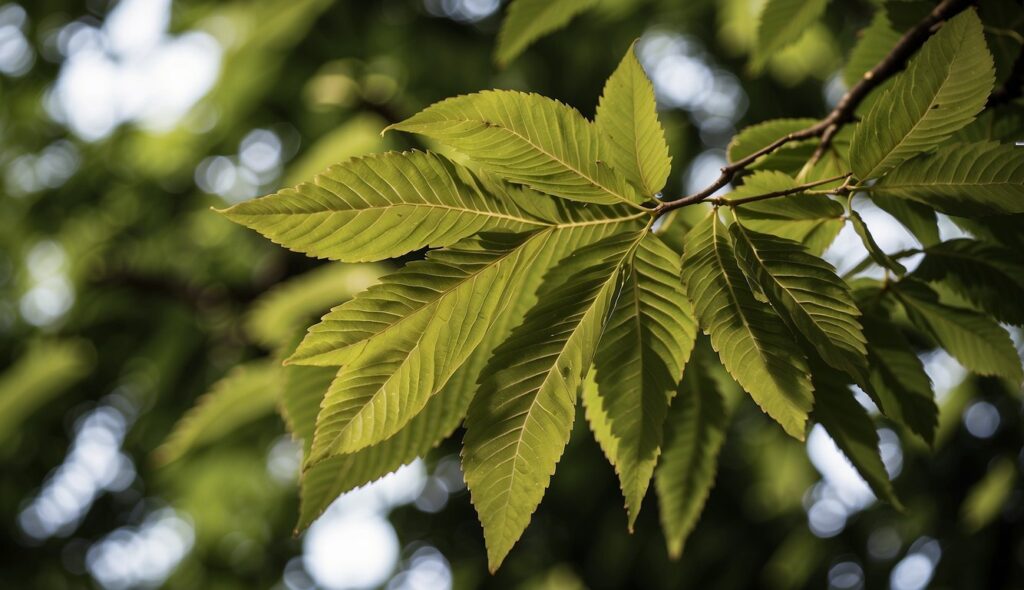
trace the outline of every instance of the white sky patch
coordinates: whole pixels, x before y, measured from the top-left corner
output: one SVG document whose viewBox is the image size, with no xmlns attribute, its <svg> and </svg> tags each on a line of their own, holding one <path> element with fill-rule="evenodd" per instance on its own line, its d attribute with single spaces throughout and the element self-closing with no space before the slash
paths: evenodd
<svg viewBox="0 0 1024 590">
<path fill-rule="evenodd" d="M 58 45 L 66 58 L 48 105 L 52 115 L 88 142 L 104 138 L 124 123 L 134 123 L 155 131 L 168 130 L 212 88 L 218 76 L 222 49 L 211 35 L 199 32 L 187 32 L 175 38 L 166 34 L 170 16 L 170 0 L 120 0 L 101 28 L 77 21 L 66 26 L 58 36 Z"/>
</svg>

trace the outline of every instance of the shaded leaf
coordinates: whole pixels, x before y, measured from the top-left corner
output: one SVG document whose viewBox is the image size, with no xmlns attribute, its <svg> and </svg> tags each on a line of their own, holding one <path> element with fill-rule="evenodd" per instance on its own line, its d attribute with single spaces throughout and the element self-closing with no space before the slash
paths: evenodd
<svg viewBox="0 0 1024 590">
<path fill-rule="evenodd" d="M 877 243 L 859 213 L 850 207 L 848 214 L 850 220 L 855 231 L 860 238 L 871 259 L 881 266 L 893 272 L 898 276 L 903 276 L 906 272 L 906 268 L 899 262 L 885 253 Z"/>
<path fill-rule="evenodd" d="M 622 267 L 643 233 L 622 233 L 578 251 L 549 273 L 539 296 L 540 304 L 528 313 L 524 321 L 495 352 L 482 377 L 481 388 L 470 407 L 466 423 L 463 456 L 464 471 L 471 498 L 483 526 L 491 570 L 496 569 L 523 532 L 542 497 L 571 433 L 574 416 L 577 392 L 593 360 L 598 343 L 623 282 Z"/>
<path fill-rule="evenodd" d="M 1024 258 L 1021 254 L 1000 246 L 969 239 L 954 239 L 927 248 L 925 257 L 912 276 L 928 281 L 941 281 L 1001 322 L 1018 325 L 1024 324 L 1024 309 L 1020 306 L 1024 298 Z"/>
<path fill-rule="evenodd" d="M 508 64 L 521 54 L 526 48 L 538 39 L 567 25 L 574 17 L 598 4 L 598 0 L 512 0 L 498 35 L 495 53 L 495 60 L 502 65 Z"/>
<path fill-rule="evenodd" d="M 945 213 L 971 217 L 989 215 L 1024 213 L 1024 149 L 992 143 L 956 144 L 941 148 L 936 153 L 921 156 L 905 162 L 869 189 L 872 195 L 892 196 L 919 202 Z"/>
<path fill-rule="evenodd" d="M 895 78 L 892 84 L 876 102 L 855 130 L 850 156 L 854 173 L 861 180 L 877 178 L 906 160 L 935 147 L 971 121 L 983 109 L 994 84 L 993 60 L 986 47 L 981 23 L 974 10 L 966 10 L 945 23 L 910 61 L 906 70 Z"/>
<path fill-rule="evenodd" d="M 807 414 L 812 404 L 811 385 L 806 361 L 782 320 L 767 306 L 757 301 L 736 260 L 732 241 L 715 211 L 688 233 L 683 261 L 683 279 L 703 330 L 708 334 L 726 369 L 760 406 L 792 436 L 802 440 Z"/>
<path fill-rule="evenodd" d="M 680 258 L 654 234 L 648 234 L 640 243 L 632 260 L 624 267 L 625 281 L 596 353 L 592 386 L 582 388 L 587 418 L 601 447 L 618 474 L 625 499 L 630 530 L 635 522 L 660 453 L 663 426 L 667 410 L 693 346 L 696 330 L 694 311 L 679 282 Z"/>
<path fill-rule="evenodd" d="M 759 68 L 778 51 L 798 41 L 809 27 L 818 21 L 824 13 L 828 0 L 767 0 L 760 14 L 755 45 L 752 60 L 755 67 Z"/>
</svg>

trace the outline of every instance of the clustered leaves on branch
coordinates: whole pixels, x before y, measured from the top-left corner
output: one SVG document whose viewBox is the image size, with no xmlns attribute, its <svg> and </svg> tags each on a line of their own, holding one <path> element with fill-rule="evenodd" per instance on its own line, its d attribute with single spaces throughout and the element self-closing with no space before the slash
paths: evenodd
<svg viewBox="0 0 1024 590">
<path fill-rule="evenodd" d="M 1021 362 L 1002 323 L 1024 323 L 1017 294 L 1024 294 L 1024 263 L 1002 242 L 984 236 L 939 243 L 936 210 L 971 228 L 991 217 L 1024 214 L 1024 154 L 972 125 L 991 95 L 996 78 L 980 20 L 968 2 L 946 0 L 902 36 L 822 120 L 782 119 L 751 126 L 736 135 L 720 177 L 702 191 L 672 200 L 655 199 L 668 180 L 671 158 L 657 115 L 653 89 L 632 48 L 608 80 L 593 122 L 563 103 L 533 94 L 495 90 L 450 98 L 388 128 L 427 137 L 461 154 L 458 162 L 430 152 L 387 153 L 338 163 L 308 183 L 226 209 L 224 215 L 297 252 L 347 263 L 388 259 L 429 247 L 425 259 L 410 263 L 326 314 L 290 354 L 284 373 L 283 413 L 304 448 L 300 529 L 312 522 L 336 497 L 422 456 L 464 424 L 462 460 L 466 482 L 483 527 L 492 569 L 497 568 L 528 525 L 569 439 L 579 395 L 592 431 L 619 477 L 631 528 L 653 479 L 670 553 L 679 555 L 707 497 L 730 416 L 744 391 L 791 436 L 802 440 L 812 422 L 823 426 L 880 498 L 899 505 L 879 454 L 874 421 L 853 396 L 852 384 L 865 391 L 884 416 L 930 444 L 936 433 L 937 411 L 922 363 L 893 320 L 903 317 L 972 371 L 1021 383 Z M 856 194 L 875 200 L 922 239 L 924 262 L 911 273 L 899 260 L 911 253 L 884 253 L 851 203 Z M 885 280 L 841 278 L 820 256 L 848 221 L 864 242 L 866 262 L 885 269 Z M 497 52 L 505 62 L 547 30 L 516 31 L 529 11 L 550 11 L 548 25 L 567 22 L 582 3 L 516 1 Z M 689 205 L 707 209 L 691 228 L 669 214 Z"/>
</svg>

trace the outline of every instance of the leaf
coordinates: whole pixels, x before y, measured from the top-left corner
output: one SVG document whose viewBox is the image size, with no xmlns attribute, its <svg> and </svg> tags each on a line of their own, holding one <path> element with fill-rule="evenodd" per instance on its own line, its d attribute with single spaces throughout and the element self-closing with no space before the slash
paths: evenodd
<svg viewBox="0 0 1024 590">
<path fill-rule="evenodd" d="M 315 430 L 315 423 L 322 400 L 337 372 L 337 368 L 327 367 L 286 366 L 282 368 L 282 392 L 280 398 L 279 410 L 294 440 L 303 444 L 303 460 L 309 456 Z"/>
<path fill-rule="evenodd" d="M 1018 478 L 1018 471 L 1013 458 L 1002 456 L 992 461 L 984 478 L 972 486 L 962 504 L 960 510 L 960 520 L 963 527 L 968 533 L 977 532 L 996 519 L 1011 496 Z"/>
<path fill-rule="evenodd" d="M 825 196 L 817 195 L 794 194 L 782 199 L 773 199 L 748 203 L 735 207 L 733 211 L 746 227 L 758 232 L 773 235 L 802 243 L 812 252 L 819 255 L 825 251 L 845 224 L 844 209 L 839 203 Z M 748 177 L 742 186 L 728 196 L 733 199 L 789 189 L 798 186 L 796 180 L 782 172 L 772 171 L 758 171 Z"/>
<path fill-rule="evenodd" d="M 537 304 L 537 289 L 546 273 L 572 251 L 599 240 L 622 228 L 617 224 L 578 225 L 552 234 L 545 248 L 531 260 L 531 272 L 515 274 L 510 290 L 517 294 L 493 323 L 483 341 L 438 393 L 431 397 L 422 411 L 397 433 L 383 442 L 350 454 L 334 456 L 313 466 L 303 474 L 301 482 L 301 511 L 298 530 L 304 529 L 331 504 L 338 495 L 375 480 L 427 453 L 450 435 L 462 423 L 470 403 L 478 389 L 478 378 L 497 346 L 508 339 L 512 329 L 522 323 L 525 314 Z M 333 369 L 318 367 L 293 367 L 303 369 L 334 373 Z M 316 404 L 323 396 L 322 390 Z"/>
<path fill-rule="evenodd" d="M 596 353 L 594 387 L 583 387 L 583 397 L 587 418 L 605 454 L 618 473 L 628 512 L 628 526 L 632 530 L 658 459 L 666 413 L 693 347 L 696 330 L 694 311 L 679 282 L 680 258 L 654 234 L 648 234 L 640 243 L 630 264 L 624 267 L 625 282 Z"/>
<path fill-rule="evenodd" d="M 854 377 L 857 383 L 865 383 L 867 370 L 865 340 L 858 320 L 860 313 L 847 286 L 835 273 L 835 269 L 822 259 L 809 253 L 795 242 L 752 231 L 743 227 L 742 223 L 734 223 L 730 229 L 737 256 L 748 276 L 754 279 L 781 318 L 796 332 L 802 334 L 827 364 Z"/>
<path fill-rule="evenodd" d="M 855 231 L 860 238 L 871 259 L 881 266 L 893 272 L 898 276 L 903 276 L 906 272 L 906 268 L 899 262 L 884 252 L 874 239 L 867 226 L 858 212 L 851 207 L 848 211 L 849 218 Z"/>
<path fill-rule="evenodd" d="M 892 196 L 919 202 L 943 212 L 968 217 L 1024 213 L 1024 149 L 987 142 L 971 144 L 957 144 L 944 147 L 933 154 L 923 155 L 905 162 L 869 189 L 872 195 Z"/>
<path fill-rule="evenodd" d="M 743 159 L 791 133 L 801 130 L 816 124 L 817 120 L 809 118 L 792 118 L 790 119 L 773 119 L 746 127 L 734 136 L 727 148 L 727 157 L 730 164 Z M 788 143 L 774 152 L 761 157 L 750 167 L 754 169 L 773 169 L 796 173 L 805 163 L 813 152 L 813 142 L 809 141 Z"/>
<path fill-rule="evenodd" d="M 395 340 L 409 335 L 410 325 L 436 313 L 441 306 L 449 305 L 469 288 L 468 280 L 479 280 L 479 276 L 451 269 L 447 263 L 434 264 L 431 257 L 448 256 L 434 253 L 425 261 L 412 262 L 400 271 L 384 278 L 381 283 L 370 288 L 352 300 L 334 308 L 310 329 L 288 363 L 321 366 L 339 366 L 351 360 L 371 344 L 378 348 L 393 349 Z M 551 232 L 602 225 L 614 226 L 647 215 L 643 213 L 605 218 L 599 215 L 611 212 L 625 213 L 619 208 L 601 212 L 576 206 L 564 207 L 567 202 L 543 197 L 537 193 L 525 194 L 512 191 L 501 196 L 531 207 L 531 213 L 542 217 L 554 224 L 526 239 L 531 242 L 549 239 Z M 510 256 L 519 257 L 522 253 L 510 251 L 491 239 L 492 245 Z M 504 264 L 508 262 L 504 257 L 497 257 L 495 263 Z M 534 248 L 523 241 L 522 248 Z M 541 198 L 540 202 L 530 203 L 534 198 Z"/>
<path fill-rule="evenodd" d="M 254 361 L 236 367 L 212 386 L 209 392 L 198 398 L 194 406 L 176 423 L 172 432 L 165 441 L 155 452 L 158 461 L 163 464 L 178 460 L 187 453 L 201 446 L 217 440 L 234 431 L 239 427 L 264 416 L 272 411 L 280 393 L 280 367 L 275 363 L 268 361 Z"/>
<path fill-rule="evenodd" d="M 27 426 L 26 421 L 30 414 L 67 390 L 69 386 L 88 374 L 93 361 L 94 351 L 86 341 L 67 340 L 44 340 L 31 342 L 24 353 L 0 375 L 0 442 Z"/>
<path fill-rule="evenodd" d="M 513 0 L 510 4 L 507 14 L 498 33 L 495 60 L 500 65 L 507 65 L 515 59 L 530 45 L 540 38 L 566 26 L 574 17 L 598 4 L 598 0 Z"/>
<path fill-rule="evenodd" d="M 904 425 L 930 445 L 934 444 L 936 430 L 938 425 L 938 408 L 935 402 L 930 378 L 925 372 L 921 361 L 899 329 L 894 326 L 891 319 L 865 314 L 861 320 L 867 342 L 869 374 L 869 386 L 865 388 L 885 416 Z"/>
<path fill-rule="evenodd" d="M 843 81 L 847 87 L 853 87 L 867 73 L 886 57 L 902 36 L 900 31 L 896 30 L 891 23 L 884 7 L 878 7 L 868 27 L 860 31 L 858 40 L 851 51 L 846 65 L 843 70 Z"/>
<path fill-rule="evenodd" d="M 677 559 L 681 556 L 686 539 L 695 526 L 714 483 L 719 452 L 725 440 L 726 431 L 737 399 L 742 395 L 737 385 L 732 391 L 722 387 L 709 375 L 707 367 L 695 358 L 687 368 L 682 381 L 669 409 L 662 454 L 655 473 L 655 487 L 658 497 L 662 528 L 665 534 L 670 557 Z"/>
<path fill-rule="evenodd" d="M 385 272 L 386 267 L 375 264 L 326 264 L 273 287 L 253 303 L 246 317 L 245 326 L 247 334 L 255 341 L 268 348 L 273 349 L 294 343 L 293 339 L 297 330 L 308 323 L 310 316 L 321 313 L 340 300 L 349 298 L 372 285 Z"/>
<path fill-rule="evenodd" d="M 493 90 L 448 99 L 435 104 L 406 120 L 387 128 L 424 135 L 445 143 L 469 156 L 479 166 L 511 182 L 527 185 L 536 190 L 572 200 L 601 204 L 627 203 L 634 206 L 643 200 L 621 175 L 599 159 L 607 151 L 595 126 L 577 111 L 562 103 L 539 95 L 503 90 Z"/>
<path fill-rule="evenodd" d="M 997 245 L 969 239 L 954 239 L 930 247 L 925 250 L 926 256 L 912 275 L 926 281 L 941 281 L 976 305 L 993 315 L 998 321 L 1016 325 L 1024 325 L 1024 310 L 1020 305 L 1024 298 L 1024 261 L 1020 253 Z"/>
<path fill-rule="evenodd" d="M 649 197 L 655 195 L 665 186 L 671 169 L 671 160 L 663 129 L 657 117 L 654 89 L 636 56 L 634 43 L 615 71 L 607 81 L 596 112 L 595 125 L 604 138 L 610 164 Z"/>
<path fill-rule="evenodd" d="M 469 409 L 463 453 L 464 475 L 484 530 L 490 568 L 495 570 L 521 535 L 541 499 L 572 430 L 577 392 L 593 360 L 594 354 L 623 281 L 622 267 L 643 234 L 630 232 L 616 235 L 574 253 L 549 273 L 538 299 L 541 303 L 527 314 L 525 320 L 495 352 L 481 379 L 481 387 Z"/>
<path fill-rule="evenodd" d="M 989 317 L 969 310 L 945 305 L 939 302 L 936 293 L 924 284 L 913 280 L 904 280 L 897 284 L 893 291 L 906 310 L 908 315 L 915 326 L 929 334 L 967 369 L 982 375 L 1001 376 L 1019 385 L 1023 378 L 1020 359 L 1007 332 Z"/>
<path fill-rule="evenodd" d="M 876 495 L 901 511 L 902 505 L 896 496 L 880 455 L 879 440 L 875 426 L 866 410 L 857 402 L 842 375 L 826 367 L 814 367 L 815 401 L 813 419 L 822 425 L 839 448 Z"/>
<path fill-rule="evenodd" d="M 732 242 L 715 212 L 688 233 L 683 261 L 683 279 L 689 297 L 694 304 L 702 329 L 708 334 L 726 369 L 757 403 L 793 437 L 802 440 L 807 416 L 812 404 L 812 390 L 808 369 L 803 356 L 781 319 L 767 306 L 757 301 L 736 260 Z"/>
<path fill-rule="evenodd" d="M 910 61 L 906 70 L 895 78 L 892 84 L 873 106 L 855 130 L 850 156 L 854 173 L 861 180 L 877 178 L 913 156 L 936 147 L 960 128 L 971 122 L 984 107 L 994 83 L 993 60 L 987 49 L 980 22 L 974 10 L 967 10 L 945 23 Z"/>
<path fill-rule="evenodd" d="M 938 219 L 933 209 L 921 203 L 881 194 L 873 194 L 871 198 L 872 202 L 881 209 L 892 216 L 909 230 L 923 246 L 929 246 L 937 243 L 941 240 L 938 225 Z"/>
<path fill-rule="evenodd" d="M 350 453 L 382 441 L 395 434 L 417 414 L 482 341 L 491 323 L 507 303 L 514 273 L 528 272 L 529 259 L 542 249 L 554 229 L 532 234 L 500 234 L 476 236 L 442 250 L 432 251 L 424 261 L 411 263 L 341 308 L 341 334 L 358 340 L 338 354 L 346 365 L 328 389 L 317 418 L 316 432 L 307 466 L 336 454 Z"/>
<path fill-rule="evenodd" d="M 434 154 L 411 151 L 402 153 L 394 152 L 354 159 L 327 169 L 313 180 L 262 198 L 240 203 L 221 212 L 230 219 L 253 229 L 289 249 L 314 256 L 350 262 L 370 261 L 396 257 L 421 248 L 447 246 L 476 233 L 497 230 L 517 232 L 540 228 L 548 224 L 516 209 L 512 204 L 475 191 L 459 179 L 454 164 Z"/>
<path fill-rule="evenodd" d="M 752 60 L 755 68 L 760 69 L 773 54 L 798 41 L 809 27 L 818 21 L 823 14 L 827 5 L 827 0 L 767 0 L 760 14 Z"/>
</svg>

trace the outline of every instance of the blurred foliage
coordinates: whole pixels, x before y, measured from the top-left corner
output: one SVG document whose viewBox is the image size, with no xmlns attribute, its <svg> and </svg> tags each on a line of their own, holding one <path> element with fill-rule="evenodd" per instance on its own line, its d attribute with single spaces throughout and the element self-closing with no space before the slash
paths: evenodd
<svg viewBox="0 0 1024 590">
<path fill-rule="evenodd" d="M 505 69 L 491 62 L 501 15 L 477 17 L 450 9 L 489 2 L 277 0 L 176 0 L 171 7 L 170 35 L 205 30 L 222 49 L 217 83 L 170 130 L 126 123 L 95 142 L 84 139 L 53 113 L 58 75 L 74 55 L 69 33 L 79 26 L 100 27 L 116 3 L 101 1 L 39 0 L 0 5 L 28 43 L 32 64 L 15 74 L 0 69 L 0 450 L 0 588 L 92 588 L 88 550 L 116 528 L 141 525 L 152 511 L 168 505 L 194 524 L 194 544 L 165 585 L 172 588 L 284 587 L 283 572 L 303 547 L 291 534 L 298 508 L 294 483 L 268 467 L 287 434 L 270 409 L 195 436 L 220 438 L 215 446 L 196 446 L 164 468 L 152 456 L 191 405 L 236 366 L 269 368 L 308 323 L 383 273 L 384 267 L 328 266 L 277 247 L 209 210 L 307 178 L 328 164 L 365 152 L 416 147 L 409 136 L 379 138 L 378 130 L 441 98 L 493 87 L 523 89 L 560 99 L 591 116 L 604 79 L 633 40 L 649 31 L 667 35 L 713 67 L 736 78 L 746 98 L 725 131 L 702 128 L 696 110 L 670 100 L 661 114 L 674 158 L 669 188 L 681 192 L 692 159 L 708 149 L 722 150 L 736 128 L 775 117 L 820 117 L 861 30 L 871 24 L 877 1 L 833 2 L 799 42 L 769 57 L 761 75 L 748 70 L 760 3 L 752 0 L 639 0 L 608 2 L 534 44 Z M 874 503 L 830 537 L 811 534 L 807 513 L 822 482 L 802 445 L 787 437 L 749 404 L 740 404 L 726 437 L 712 496 L 679 561 L 669 561 L 653 504 L 642 511 L 630 536 L 615 475 L 581 424 L 533 523 L 501 571 L 489 576 L 479 526 L 465 491 L 456 491 L 439 511 L 402 506 L 389 515 L 403 548 L 427 542 L 448 559 L 456 588 L 884 587 L 896 564 L 934 538 L 942 548 L 932 585 L 937 588 L 1014 588 L 1024 584 L 1024 490 L 1021 483 L 1022 397 L 994 378 L 966 377 L 941 398 L 940 425 L 933 450 L 903 432 L 902 470 L 894 483 L 907 512 Z M 131 483 L 90 499 L 83 517 L 52 537 L 32 538 L 18 518 L 64 462 L 83 416 L 104 406 L 119 408 L 130 424 L 121 449 L 135 464 Z M 1007 76 L 1020 49 L 1023 23 L 1019 2 L 982 1 L 1000 82 Z M 245 185 L 214 174 L 217 166 L 243 176 L 239 151 L 256 130 L 270 131 L 279 143 L 279 162 Z M 997 428 L 980 436 L 966 429 L 964 415 L 979 404 L 996 412 Z M 854 586 L 841 586 L 835 573 L 852 563 L 862 571 Z M 309 305 L 295 309 L 276 294 L 301 287 Z M 434 474 L 458 446 L 446 443 L 427 463 Z M 922 354 L 935 347 L 928 335 L 903 327 Z M 1020 241 L 1020 223 L 980 230 Z M 701 208 L 677 213 L 672 223 L 693 223 Z M 1019 119 L 1003 137 L 1024 138 Z M 684 86 L 706 83 L 683 70 Z"/>
</svg>

